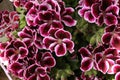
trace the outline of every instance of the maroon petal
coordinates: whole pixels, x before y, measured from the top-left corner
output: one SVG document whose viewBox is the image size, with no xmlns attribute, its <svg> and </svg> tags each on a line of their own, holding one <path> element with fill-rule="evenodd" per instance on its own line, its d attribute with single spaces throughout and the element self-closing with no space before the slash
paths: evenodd
<svg viewBox="0 0 120 80">
<path fill-rule="evenodd" d="M 15 54 L 15 50 L 12 48 L 8 49 L 5 51 L 5 57 L 9 58 L 10 57 L 14 54 Z"/>
<path fill-rule="evenodd" d="M 42 77 L 46 76 L 46 68 L 42 67 L 38 67 L 36 70 L 36 73 L 37 71 L 41 78 Z"/>
<path fill-rule="evenodd" d="M 109 6 L 106 10 L 106 12 L 111 13 L 111 11 L 114 15 L 118 15 L 119 13 L 119 7 L 115 5 L 113 5 Z"/>
<path fill-rule="evenodd" d="M 20 63 L 16 62 L 12 63 L 9 67 L 10 71 L 15 72 L 17 72 L 21 70 L 22 69 L 22 65 Z"/>
<path fill-rule="evenodd" d="M 22 58 L 28 55 L 28 50 L 26 48 L 22 47 L 19 48 L 19 49 L 21 57 Z"/>
<path fill-rule="evenodd" d="M 89 57 L 91 56 L 91 53 L 90 52 L 87 48 L 83 47 L 79 49 L 79 53 L 81 54 L 82 58 Z"/>
<path fill-rule="evenodd" d="M 48 31 L 50 30 L 50 26 L 46 23 L 43 24 L 39 26 L 39 31 L 42 37 L 43 36 L 44 37 L 49 35 Z"/>
<path fill-rule="evenodd" d="M 83 72 L 88 71 L 92 69 L 93 65 L 92 59 L 86 57 L 85 59 L 84 57 L 81 63 L 81 67 L 80 68 Z"/>
<path fill-rule="evenodd" d="M 114 25 L 110 26 L 108 26 L 105 28 L 105 32 L 113 32 L 115 30 L 116 26 Z"/>
<path fill-rule="evenodd" d="M 66 26 L 71 27 L 76 25 L 77 23 L 78 22 L 71 17 L 72 16 L 67 15 L 62 17 L 62 21 Z"/>
<path fill-rule="evenodd" d="M 60 29 L 55 32 L 55 37 L 59 39 L 63 39 L 66 38 L 71 39 L 72 38 L 70 32 Z"/>
<path fill-rule="evenodd" d="M 42 20 L 51 20 L 52 18 L 52 12 L 48 11 L 44 11 L 46 12 L 40 12 L 39 15 L 39 19 Z"/>
<path fill-rule="evenodd" d="M 91 7 L 91 5 L 97 1 L 99 0 L 84 0 L 84 3 L 86 7 Z"/>
<path fill-rule="evenodd" d="M 53 27 L 51 28 L 56 28 L 60 29 L 64 27 L 63 26 L 61 22 L 59 21 L 53 20 L 55 21 L 53 21 L 51 26 Z"/>
<path fill-rule="evenodd" d="M 69 50 L 71 53 L 74 52 L 74 42 L 68 39 L 63 39 L 62 41 L 66 44 L 67 50 Z"/>
<path fill-rule="evenodd" d="M 86 13 L 85 11 L 84 18 L 85 20 L 91 23 L 93 23 L 97 20 L 96 19 L 91 13 L 91 11 L 87 11 Z"/>
<path fill-rule="evenodd" d="M 112 37 L 112 33 L 108 32 L 106 34 L 105 32 L 102 36 L 102 42 L 105 43 L 109 43 Z"/>
<path fill-rule="evenodd" d="M 97 19 L 97 24 L 101 26 L 104 22 L 104 19 L 103 14 L 100 14 Z"/>
<path fill-rule="evenodd" d="M 21 42 L 23 41 L 16 40 L 13 44 L 13 46 L 17 49 L 19 49 L 21 47 L 26 47 L 25 43 Z"/>
<path fill-rule="evenodd" d="M 115 61 L 111 59 L 107 59 L 108 62 L 110 66 L 108 72 L 106 73 L 110 74 L 114 74 L 113 70 L 112 69 L 112 68 L 115 63 Z"/>
<path fill-rule="evenodd" d="M 111 39 L 110 43 L 112 46 L 113 47 L 119 50 L 120 50 L 120 45 L 119 47 L 120 43 L 120 37 L 117 35 L 113 35 L 113 37 Z"/>
<path fill-rule="evenodd" d="M 101 3 L 102 1 L 100 8 L 101 10 L 105 11 L 107 7 L 109 7 L 112 3 L 114 1 L 110 0 L 102 0 Z"/>
<path fill-rule="evenodd" d="M 120 80 L 120 72 L 118 72 L 115 76 L 115 80 Z"/>
<path fill-rule="evenodd" d="M 112 71 L 115 73 L 120 72 L 120 65 L 119 64 L 115 64 L 114 66 L 113 64 Z"/>
<path fill-rule="evenodd" d="M 104 20 L 105 24 L 111 26 L 112 25 L 116 25 L 118 22 L 117 17 L 114 15 L 110 13 L 107 13 Z"/>
<path fill-rule="evenodd" d="M 102 59 L 103 55 L 102 53 L 98 53 L 96 54 L 95 55 L 95 59 L 97 63 Z"/>
<path fill-rule="evenodd" d="M 86 13 L 89 9 L 85 7 L 84 9 L 84 7 L 78 11 L 79 16 L 84 17 L 85 11 Z"/>
<path fill-rule="evenodd" d="M 66 13 L 64 15 L 66 14 L 69 15 L 73 13 L 74 11 L 75 10 L 71 7 L 66 7 L 68 8 L 65 8 Z"/>
<path fill-rule="evenodd" d="M 56 62 L 54 58 L 52 57 L 45 57 L 43 60 L 44 66 L 49 67 L 54 67 L 56 64 Z"/>
<path fill-rule="evenodd" d="M 37 80 L 37 75 L 36 74 L 32 74 L 27 80 Z"/>
<path fill-rule="evenodd" d="M 105 60 L 101 59 L 98 63 L 98 68 L 103 74 L 107 74 L 105 73 L 109 70 L 109 66 L 110 67 L 108 62 Z M 102 65 L 101 66 L 101 64 L 102 64 Z"/>
<path fill-rule="evenodd" d="M 50 78 L 47 74 L 45 77 L 41 77 L 41 80 L 50 80 Z"/>
<path fill-rule="evenodd" d="M 25 37 L 29 38 L 31 37 L 31 36 L 23 32 L 19 32 L 18 35 L 19 36 L 23 38 L 27 38 Z"/>
<path fill-rule="evenodd" d="M 23 38 L 23 42 L 25 43 L 28 48 L 33 45 L 33 40 L 30 38 Z"/>
<path fill-rule="evenodd" d="M 33 7 L 33 3 L 31 2 L 27 2 L 25 5 L 25 7 L 28 11 L 29 10 Z"/>
<path fill-rule="evenodd" d="M 66 54 L 67 50 L 66 49 L 66 45 L 64 43 L 56 45 L 55 50 L 56 55 L 59 57 L 64 56 Z"/>
<path fill-rule="evenodd" d="M 50 45 L 56 41 L 57 40 L 52 37 L 45 37 L 43 40 L 43 42 L 46 48 L 49 48 Z"/>
<path fill-rule="evenodd" d="M 97 18 L 99 16 L 100 12 L 99 8 L 100 4 L 98 3 L 96 3 L 92 5 L 91 10 L 92 15 Z"/>
<path fill-rule="evenodd" d="M 55 50 L 54 49 L 57 44 L 57 42 L 53 42 L 55 43 L 51 43 L 49 47 L 49 49 L 51 52 Z"/>
<path fill-rule="evenodd" d="M 112 56 L 118 56 L 119 54 L 116 49 L 112 48 L 107 48 L 104 53 L 104 54 L 108 59 L 110 54 L 112 55 L 111 59 L 112 57 L 115 58 Z"/>
</svg>

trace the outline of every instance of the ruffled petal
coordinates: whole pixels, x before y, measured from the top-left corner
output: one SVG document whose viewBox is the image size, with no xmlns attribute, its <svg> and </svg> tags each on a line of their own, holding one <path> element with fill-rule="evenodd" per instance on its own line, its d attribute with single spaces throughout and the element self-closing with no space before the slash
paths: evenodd
<svg viewBox="0 0 120 80">
<path fill-rule="evenodd" d="M 120 50 L 120 37 L 117 35 L 113 35 L 113 37 L 111 39 L 110 43 L 112 46 L 113 47 L 119 50 Z"/>
<path fill-rule="evenodd" d="M 68 39 L 63 39 L 62 41 L 66 44 L 67 50 L 71 51 L 70 52 L 70 53 L 74 52 L 74 42 Z"/>
<path fill-rule="evenodd" d="M 67 15 L 62 17 L 62 21 L 66 26 L 71 27 L 76 25 L 77 23 L 78 22 L 71 17 L 72 16 Z"/>
<path fill-rule="evenodd" d="M 39 31 L 42 37 L 43 36 L 44 37 L 49 35 L 48 31 L 50 30 L 50 26 L 46 23 L 43 24 L 39 26 Z"/>
<path fill-rule="evenodd" d="M 99 8 L 100 4 L 98 3 L 96 3 L 92 5 L 91 10 L 92 15 L 97 18 L 99 16 L 100 12 Z"/>
<path fill-rule="evenodd" d="M 120 72 L 118 72 L 115 76 L 115 80 L 120 80 Z"/>
<path fill-rule="evenodd" d="M 93 23 L 97 20 L 96 19 L 91 13 L 91 11 L 87 11 L 86 13 L 85 11 L 84 18 L 85 20 L 91 23 Z"/>
<path fill-rule="evenodd" d="M 22 58 L 27 56 L 28 54 L 28 50 L 26 48 L 22 47 L 20 47 L 19 50 L 21 57 Z"/>
<path fill-rule="evenodd" d="M 103 74 L 107 74 L 105 73 L 109 70 L 109 66 L 110 67 L 108 62 L 105 60 L 101 59 L 98 63 L 98 68 Z M 102 65 L 101 66 L 101 64 L 102 64 Z"/>
<path fill-rule="evenodd" d="M 43 42 L 46 48 L 49 48 L 50 45 L 56 41 L 56 39 L 52 37 L 45 37 L 43 40 Z"/>
<path fill-rule="evenodd" d="M 114 15 L 118 15 L 119 13 L 119 7 L 115 5 L 113 5 L 109 6 L 106 10 L 106 12 L 111 13 L 111 11 Z"/>
<path fill-rule="evenodd" d="M 62 44 L 59 44 L 55 46 L 55 52 L 58 57 L 64 56 L 66 54 L 67 50 L 66 51 L 66 46 L 63 42 Z"/>
<path fill-rule="evenodd" d="M 21 70 L 22 69 L 22 65 L 20 63 L 16 62 L 12 63 L 9 67 L 9 70 L 13 72 L 17 72 Z"/>
<path fill-rule="evenodd" d="M 56 28 L 60 29 L 64 27 L 63 26 L 61 22 L 59 21 L 53 20 L 55 21 L 53 21 L 51 26 L 53 27 L 51 28 Z"/>
<path fill-rule="evenodd" d="M 81 63 L 81 67 L 80 68 L 83 72 L 88 71 L 92 69 L 93 65 L 92 59 L 86 57 L 85 59 L 84 57 Z"/>
<path fill-rule="evenodd" d="M 89 8 L 84 7 L 78 11 L 79 16 L 84 17 L 85 12 L 89 10 Z"/>
<path fill-rule="evenodd" d="M 49 67 L 54 67 L 56 64 L 56 62 L 54 58 L 52 57 L 45 57 L 43 60 L 44 66 Z"/>
<path fill-rule="evenodd" d="M 118 64 L 114 64 L 112 68 L 112 71 L 115 73 L 120 72 L 120 65 Z"/>
<path fill-rule="evenodd" d="M 71 39 L 72 38 L 70 32 L 60 29 L 55 32 L 55 37 L 59 39 L 63 39 L 66 38 Z"/>
<path fill-rule="evenodd" d="M 90 51 L 86 48 L 84 47 L 83 47 L 79 49 L 79 53 L 81 54 L 82 58 L 86 57 L 90 57 L 91 55 Z"/>
<path fill-rule="evenodd" d="M 118 21 L 116 16 L 110 13 L 107 13 L 104 20 L 105 24 L 111 26 L 111 25 L 115 25 L 118 24 Z"/>
<path fill-rule="evenodd" d="M 106 34 L 105 32 L 102 36 L 102 42 L 105 43 L 109 43 L 112 37 L 112 33 L 108 32 Z"/>
</svg>

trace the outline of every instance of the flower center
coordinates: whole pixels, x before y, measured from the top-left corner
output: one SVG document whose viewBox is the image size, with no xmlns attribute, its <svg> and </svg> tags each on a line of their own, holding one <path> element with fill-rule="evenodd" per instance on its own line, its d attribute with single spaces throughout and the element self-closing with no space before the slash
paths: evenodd
<svg viewBox="0 0 120 80">
<path fill-rule="evenodd" d="M 59 43 L 57 44 L 62 44 L 62 40 L 60 39 L 59 38 L 57 42 Z"/>
</svg>

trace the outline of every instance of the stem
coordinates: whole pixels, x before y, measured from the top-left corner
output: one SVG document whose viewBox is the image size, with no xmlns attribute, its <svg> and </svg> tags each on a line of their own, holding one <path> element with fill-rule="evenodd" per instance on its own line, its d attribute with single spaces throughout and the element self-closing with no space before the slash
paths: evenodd
<svg viewBox="0 0 120 80">
<path fill-rule="evenodd" d="M 2 63 L 0 59 L 0 65 L 1 67 L 4 71 L 9 80 L 12 80 L 11 76 L 8 74 L 8 72 L 5 67 Z"/>
</svg>

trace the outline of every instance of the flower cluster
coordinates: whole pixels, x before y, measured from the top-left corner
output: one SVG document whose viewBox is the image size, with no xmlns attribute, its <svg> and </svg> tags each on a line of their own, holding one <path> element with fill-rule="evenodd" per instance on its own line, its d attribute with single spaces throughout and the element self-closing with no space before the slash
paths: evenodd
<svg viewBox="0 0 120 80">
<path fill-rule="evenodd" d="M 56 65 L 56 61 L 52 54 L 55 53 L 57 57 L 61 57 L 65 55 L 67 52 L 68 50 L 70 53 L 74 52 L 74 42 L 72 41 L 72 37 L 71 33 L 65 30 L 64 31 L 64 26 L 67 27 L 65 26 L 71 27 L 76 25 L 76 20 L 74 20 L 71 16 L 71 15 L 74 11 L 74 9 L 70 7 L 65 7 L 65 5 L 63 1 L 61 0 L 14 0 L 13 3 L 16 8 L 21 8 L 25 10 L 26 11 L 21 14 L 24 15 L 25 15 L 25 21 L 27 24 L 23 28 L 19 28 L 20 25 L 18 23 L 19 21 L 18 16 L 16 12 L 11 12 L 8 16 L 8 12 L 4 12 L 4 16 L 1 12 L 0 17 L 1 24 L 3 24 L 2 20 L 3 21 L 7 23 L 5 25 L 12 26 L 8 23 L 12 23 L 13 24 L 12 27 L 9 28 L 14 30 L 14 29 L 18 28 L 16 35 L 18 36 L 14 36 L 10 34 L 12 33 L 9 33 L 8 38 L 11 38 L 5 43 L 0 43 L 0 48 L 1 52 L 0 56 L 3 60 L 7 60 L 8 62 L 7 68 L 9 72 L 10 72 L 19 78 L 23 80 L 50 80 L 49 74 L 52 68 Z M 5 31 L 2 32 L 6 33 Z M 7 28 L 6 26 L 4 27 Z"/>
<path fill-rule="evenodd" d="M 83 16 L 85 20 L 91 23 L 95 23 L 99 25 L 107 24 L 106 25 L 106 29 L 105 27 L 104 34 L 103 34 L 101 39 L 102 41 L 100 45 L 99 45 L 95 48 L 91 50 L 89 47 L 83 47 L 79 50 L 79 54 L 80 52 L 82 58 L 81 65 L 80 69 L 84 72 L 89 71 L 92 69 L 94 69 L 103 73 L 104 74 L 115 74 L 115 80 L 119 80 L 120 78 L 120 71 L 119 69 L 120 65 L 119 60 L 120 62 L 120 54 L 119 56 L 120 48 L 120 32 L 119 27 L 120 29 L 119 14 L 119 0 L 91 0 L 93 1 L 85 0 L 80 0 L 78 8 L 80 8 L 78 12 L 78 13 L 82 18 Z"/>
<path fill-rule="evenodd" d="M 78 12 L 78 13 L 82 18 L 83 16 L 85 20 L 91 23 L 95 23 L 99 25 L 101 25 L 105 23 L 105 24 L 109 26 L 118 24 L 118 20 L 119 10 L 118 1 L 116 0 L 91 0 L 93 1 L 85 0 L 80 0 L 79 5 L 78 7 L 80 8 Z"/>
<path fill-rule="evenodd" d="M 19 16 L 16 11 L 9 12 L 7 11 L 0 11 L 0 36 L 1 36 L 15 30 L 19 27 Z"/>
</svg>

